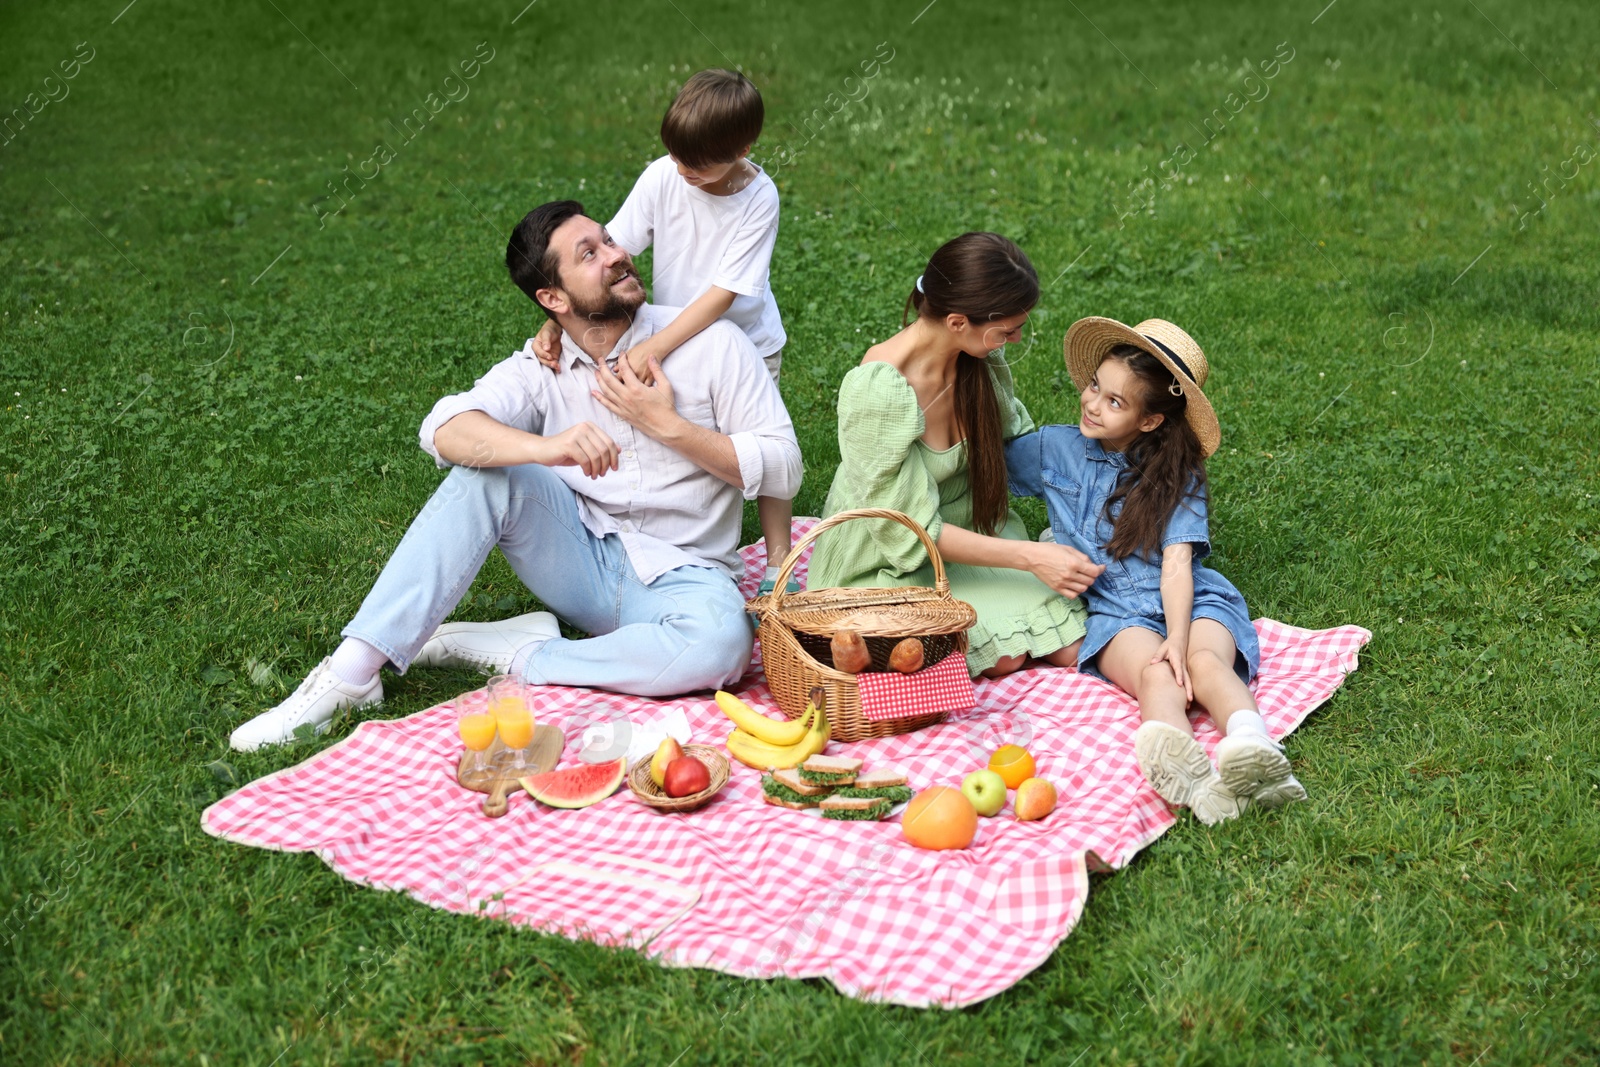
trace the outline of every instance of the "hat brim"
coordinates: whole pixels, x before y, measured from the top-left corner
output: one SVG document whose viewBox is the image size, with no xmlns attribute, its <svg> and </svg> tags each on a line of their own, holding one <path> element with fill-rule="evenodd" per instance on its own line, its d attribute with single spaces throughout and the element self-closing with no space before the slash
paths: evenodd
<svg viewBox="0 0 1600 1067">
<path fill-rule="evenodd" d="M 1203 453 L 1208 458 L 1220 446 L 1220 426 L 1213 408 L 1201 389 L 1148 337 L 1126 324 L 1104 317 L 1090 316 L 1073 323 L 1064 337 L 1064 358 L 1069 375 L 1080 392 L 1087 386 L 1110 350 L 1119 344 L 1131 345 L 1154 356 L 1182 383 L 1187 403 L 1186 418 L 1201 444 Z"/>
</svg>

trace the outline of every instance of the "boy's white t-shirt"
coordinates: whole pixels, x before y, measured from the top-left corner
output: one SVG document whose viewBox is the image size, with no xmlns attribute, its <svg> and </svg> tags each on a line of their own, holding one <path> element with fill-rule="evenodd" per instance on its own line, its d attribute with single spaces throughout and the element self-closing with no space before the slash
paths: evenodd
<svg viewBox="0 0 1600 1067">
<path fill-rule="evenodd" d="M 745 188 L 729 196 L 714 196 L 689 185 L 680 177 L 670 155 L 650 163 L 607 228 L 613 240 L 633 256 L 654 245 L 651 304 L 685 308 L 714 285 L 737 294 L 723 317 L 739 327 L 753 343 L 759 356 L 768 357 L 781 350 L 787 339 L 769 283 L 771 258 L 779 225 L 779 197 L 775 184 L 759 166 L 750 162 L 758 174 Z"/>
</svg>

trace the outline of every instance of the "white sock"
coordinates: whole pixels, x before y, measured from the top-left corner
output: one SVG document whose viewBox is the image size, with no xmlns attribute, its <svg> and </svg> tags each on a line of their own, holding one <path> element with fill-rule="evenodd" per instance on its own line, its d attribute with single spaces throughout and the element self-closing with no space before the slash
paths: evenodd
<svg viewBox="0 0 1600 1067">
<path fill-rule="evenodd" d="M 772 565 L 768 565 L 764 573 L 763 580 L 775 581 L 781 570 L 781 566 Z"/>
<path fill-rule="evenodd" d="M 1228 736 L 1246 733 L 1253 733 L 1270 738 L 1262 716 L 1257 712 L 1246 709 L 1241 709 L 1233 713 L 1227 721 L 1226 732 Z"/>
<path fill-rule="evenodd" d="M 373 646 L 357 638 L 345 638 L 331 658 L 330 668 L 335 675 L 348 685 L 364 688 L 375 678 L 379 671 L 388 661 L 387 655 Z"/>
</svg>

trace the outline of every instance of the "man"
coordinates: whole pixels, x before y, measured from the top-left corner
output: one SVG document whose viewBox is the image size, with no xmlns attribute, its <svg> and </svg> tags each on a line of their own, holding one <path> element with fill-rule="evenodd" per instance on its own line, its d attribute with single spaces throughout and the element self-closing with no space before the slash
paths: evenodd
<svg viewBox="0 0 1600 1067">
<path fill-rule="evenodd" d="M 761 359 L 739 328 L 720 321 L 674 351 L 671 381 L 654 359 L 648 386 L 618 357 L 671 321 L 678 311 L 649 305 L 630 258 L 574 200 L 538 206 L 517 225 L 507 247 L 507 265 L 514 282 L 562 326 L 562 373 L 554 374 L 537 360 L 531 344 L 491 369 L 470 391 L 440 399 L 420 429 L 421 447 L 452 471 L 406 533 L 332 655 L 321 662 L 286 701 L 234 730 L 230 743 L 241 751 L 286 741 L 303 725 L 324 732 L 337 710 L 382 701 L 381 668 L 389 663 L 402 673 L 414 664 L 519 673 L 532 683 L 588 686 L 650 697 L 727 685 L 743 674 L 752 640 L 737 587 L 742 498 L 795 495 L 803 469 L 793 426 Z M 500 623 L 439 625 L 466 591 L 492 548 L 498 546 L 528 588 L 561 617 L 594 637 L 562 639 L 554 615 L 539 611 Z"/>
</svg>

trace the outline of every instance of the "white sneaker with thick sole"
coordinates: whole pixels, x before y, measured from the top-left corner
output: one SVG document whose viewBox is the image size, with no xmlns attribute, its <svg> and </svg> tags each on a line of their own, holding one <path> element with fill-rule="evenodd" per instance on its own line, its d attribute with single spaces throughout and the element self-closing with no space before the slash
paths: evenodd
<svg viewBox="0 0 1600 1067">
<path fill-rule="evenodd" d="M 293 740 L 297 730 L 309 725 L 318 736 L 327 731 L 336 713 L 341 709 L 365 707 L 383 701 L 382 680 L 376 675 L 366 687 L 358 687 L 344 682 L 330 670 L 330 657 L 323 659 L 288 699 L 237 728 L 230 736 L 230 746 L 237 751 L 253 751 L 267 745 L 280 744 Z"/>
<path fill-rule="evenodd" d="M 1217 764 L 1219 776 L 1230 791 L 1264 808 L 1274 808 L 1306 798 L 1306 791 L 1294 776 L 1289 761 L 1278 744 L 1265 735 L 1254 733 L 1227 735 L 1217 746 Z"/>
<path fill-rule="evenodd" d="M 530 643 L 560 637 L 557 617 L 548 612 L 533 612 L 502 621 L 486 623 L 447 623 L 440 626 L 424 645 L 412 662 L 412 666 L 465 668 L 478 670 L 489 675 L 508 672 L 518 650 Z"/>
<path fill-rule="evenodd" d="M 1170 804 L 1189 807 L 1204 824 L 1210 825 L 1239 816 L 1249 801 L 1231 791 L 1219 777 L 1201 745 L 1189 734 L 1166 723 L 1152 720 L 1143 723 L 1135 733 L 1135 755 L 1142 773 L 1159 795 Z"/>
</svg>

